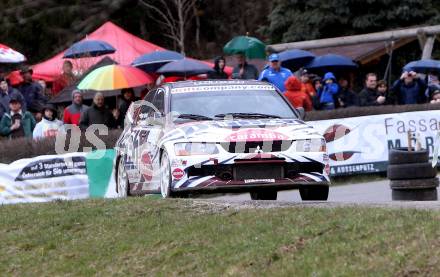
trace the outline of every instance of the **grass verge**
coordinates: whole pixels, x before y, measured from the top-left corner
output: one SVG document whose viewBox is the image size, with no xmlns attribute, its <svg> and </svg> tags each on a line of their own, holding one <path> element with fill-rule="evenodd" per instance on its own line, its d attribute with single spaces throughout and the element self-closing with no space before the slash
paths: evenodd
<svg viewBox="0 0 440 277">
<path fill-rule="evenodd" d="M 191 200 L 168 200 L 141 198 L 125 200 L 93 200 L 5 206 L 0 206 L 0 272 L 8 276 L 96 275 L 157 275 L 162 276 L 177 275 L 198 276 L 203 275 L 216 276 L 223 275 L 250 276 L 326 276 L 343 275 L 347 276 L 368 275 L 434 275 L 440 271 L 440 212 L 405 209 L 401 210 L 390 210 L 375 208 L 314 208 L 246 209 L 238 210 Z"/>
</svg>

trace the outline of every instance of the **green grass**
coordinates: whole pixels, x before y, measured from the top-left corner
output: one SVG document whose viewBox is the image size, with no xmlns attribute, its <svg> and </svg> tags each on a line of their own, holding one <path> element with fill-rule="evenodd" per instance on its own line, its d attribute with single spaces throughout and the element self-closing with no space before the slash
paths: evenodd
<svg viewBox="0 0 440 277">
<path fill-rule="evenodd" d="M 305 208 L 255 209 L 237 210 L 190 200 L 167 200 L 144 198 L 134 198 L 126 200 L 95 200 L 0 206 L 0 271 L 2 276 L 39 276 L 72 275 L 84 276 L 95 275 L 106 276 L 113 275 L 164 276 L 177 275 L 198 276 L 202 275 L 213 276 L 225 275 L 246 276 L 329 276 L 340 275 L 347 276 L 370 275 L 378 276 L 399 275 L 436 275 L 440 270 L 440 212 L 405 209 L 401 210 L 390 210 L 375 208 Z"/>
</svg>

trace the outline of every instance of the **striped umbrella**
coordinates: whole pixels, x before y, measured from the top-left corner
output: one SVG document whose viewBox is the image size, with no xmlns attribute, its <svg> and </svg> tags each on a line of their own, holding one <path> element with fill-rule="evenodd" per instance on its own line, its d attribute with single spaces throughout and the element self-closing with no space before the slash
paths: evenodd
<svg viewBox="0 0 440 277">
<path fill-rule="evenodd" d="M 17 63 L 24 62 L 26 59 L 24 55 L 20 53 L 5 45 L 1 44 L 0 45 L 0 63 Z"/>
<path fill-rule="evenodd" d="M 133 67 L 120 65 L 108 65 L 96 69 L 91 72 L 78 84 L 77 88 L 84 90 L 94 90 L 101 91 L 116 90 L 126 88 L 130 88 L 142 86 L 148 84 L 152 84 L 155 80 L 147 74 L 141 70 Z"/>
</svg>

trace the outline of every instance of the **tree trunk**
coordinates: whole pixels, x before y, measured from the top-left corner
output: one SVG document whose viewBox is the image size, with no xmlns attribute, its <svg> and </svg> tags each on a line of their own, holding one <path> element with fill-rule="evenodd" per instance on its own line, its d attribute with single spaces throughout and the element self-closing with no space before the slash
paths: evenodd
<svg viewBox="0 0 440 277">
<path fill-rule="evenodd" d="M 179 43 L 180 51 L 182 55 L 185 55 L 185 47 L 184 43 L 185 35 L 185 25 L 183 13 L 183 1 L 185 0 L 176 0 L 176 4 L 178 13 L 179 35 Z"/>
</svg>

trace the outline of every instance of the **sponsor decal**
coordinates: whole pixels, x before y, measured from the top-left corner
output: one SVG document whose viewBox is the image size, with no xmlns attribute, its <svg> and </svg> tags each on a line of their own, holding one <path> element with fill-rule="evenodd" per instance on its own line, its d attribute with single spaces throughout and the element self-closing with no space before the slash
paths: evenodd
<svg viewBox="0 0 440 277">
<path fill-rule="evenodd" d="M 357 153 L 362 153 L 358 151 L 342 151 L 344 152 L 333 153 L 329 154 L 329 158 L 334 161 L 344 161 L 349 159 L 353 157 L 353 155 Z"/>
<path fill-rule="evenodd" d="M 146 150 L 142 152 L 140 166 L 140 171 L 146 182 L 147 181 L 151 181 L 153 176 L 153 170 L 151 158 L 148 152 Z"/>
<path fill-rule="evenodd" d="M 351 129 L 344 125 L 339 124 L 335 124 L 329 127 L 324 131 L 324 135 L 323 135 L 326 141 L 327 142 L 331 142 L 336 140 L 350 133 L 351 131 Z"/>
<path fill-rule="evenodd" d="M 185 174 L 183 170 L 179 168 L 175 168 L 172 173 L 173 178 L 177 180 L 178 180 L 182 179 Z"/>
<path fill-rule="evenodd" d="M 203 92 L 207 92 L 220 91 L 224 92 L 233 91 L 252 91 L 259 90 L 270 91 L 274 91 L 274 88 L 272 86 L 263 84 L 253 85 L 241 85 L 237 84 L 239 85 L 226 85 L 204 86 L 193 86 L 189 87 L 173 88 L 172 91 L 173 94 L 180 93 Z"/>
<path fill-rule="evenodd" d="M 246 130 L 241 130 L 233 133 L 231 134 L 227 137 L 224 139 L 227 141 L 233 142 L 246 141 L 250 142 L 255 141 L 270 141 L 285 140 L 290 139 L 285 135 L 275 131 L 264 129 L 244 129 Z"/>
<path fill-rule="evenodd" d="M 186 166 L 187 164 L 187 160 L 184 160 L 176 159 L 171 162 L 171 167 L 175 167 Z"/>
<path fill-rule="evenodd" d="M 275 183 L 275 179 L 245 179 L 244 182 L 245 184 L 256 183 Z"/>
</svg>

